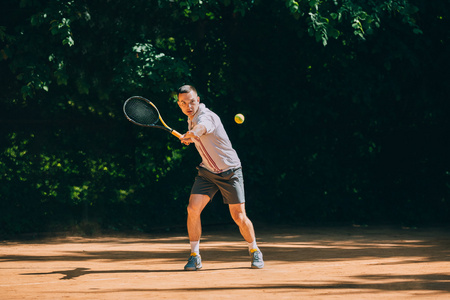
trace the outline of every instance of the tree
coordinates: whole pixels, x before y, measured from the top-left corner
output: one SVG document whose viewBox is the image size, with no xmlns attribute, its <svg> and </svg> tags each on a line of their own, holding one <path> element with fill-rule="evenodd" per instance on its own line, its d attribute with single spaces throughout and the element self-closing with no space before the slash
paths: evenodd
<svg viewBox="0 0 450 300">
<path fill-rule="evenodd" d="M 163 133 L 133 127 L 122 115 L 122 102 L 131 95 L 142 95 L 156 100 L 168 123 L 181 132 L 186 123 L 175 110 L 173 91 L 182 83 L 195 83 L 204 101 L 220 115 L 244 163 L 249 203 L 248 210 L 257 219 L 283 222 L 318 221 L 370 222 L 391 220 L 409 223 L 447 219 L 449 182 L 446 168 L 448 148 L 440 143 L 448 134 L 448 88 L 443 79 L 448 74 L 449 4 L 402 0 L 368 1 L 347 0 L 339 1 L 270 1 L 266 0 L 164 1 L 39 1 L 23 0 L 5 2 L 0 25 L 1 122 L 0 209 L 5 212 L 0 219 L 4 232 L 20 232 L 62 224 L 70 226 L 92 221 L 115 228 L 147 228 L 184 223 L 185 199 L 198 158 L 195 152 L 180 145 L 174 138 Z M 246 115 L 246 122 L 238 127 L 232 120 L 237 111 Z"/>
</svg>

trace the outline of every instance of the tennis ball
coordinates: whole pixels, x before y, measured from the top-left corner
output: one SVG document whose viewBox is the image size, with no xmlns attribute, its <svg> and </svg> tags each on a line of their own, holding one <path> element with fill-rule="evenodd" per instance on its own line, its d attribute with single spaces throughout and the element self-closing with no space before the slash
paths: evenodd
<svg viewBox="0 0 450 300">
<path fill-rule="evenodd" d="M 243 114 L 236 114 L 234 118 L 235 122 L 238 124 L 242 124 L 244 122 L 245 118 Z"/>
</svg>

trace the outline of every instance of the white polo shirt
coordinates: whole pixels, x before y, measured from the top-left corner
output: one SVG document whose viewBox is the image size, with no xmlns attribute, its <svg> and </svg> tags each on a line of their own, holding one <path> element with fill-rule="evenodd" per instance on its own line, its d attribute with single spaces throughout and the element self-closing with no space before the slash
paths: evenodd
<svg viewBox="0 0 450 300">
<path fill-rule="evenodd" d="M 233 148 L 228 136 L 219 117 L 202 103 L 200 103 L 199 108 L 193 119 L 188 118 L 188 127 L 190 131 L 195 126 L 200 124 L 206 127 L 206 133 L 200 137 L 193 140 L 198 151 L 202 159 L 200 166 L 214 173 L 220 173 L 232 169 L 241 167 L 241 162 L 236 152 Z"/>
</svg>

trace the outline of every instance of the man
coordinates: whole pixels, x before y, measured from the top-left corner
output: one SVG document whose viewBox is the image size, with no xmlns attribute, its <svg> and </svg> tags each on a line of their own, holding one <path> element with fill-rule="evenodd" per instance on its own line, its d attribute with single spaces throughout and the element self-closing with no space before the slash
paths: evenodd
<svg viewBox="0 0 450 300">
<path fill-rule="evenodd" d="M 200 102 L 196 89 L 190 85 L 184 85 L 178 89 L 178 104 L 182 111 L 188 118 L 188 131 L 179 139 L 186 145 L 194 143 L 202 159 L 201 164 L 197 167 L 198 172 L 191 190 L 191 194 L 189 199 L 187 225 L 189 238 L 191 246 L 191 255 L 184 269 L 190 271 L 194 271 L 202 268 L 199 246 L 202 231 L 200 215 L 202 211 L 218 190 L 222 193 L 224 204 L 228 204 L 231 216 L 238 226 L 243 238 L 247 241 L 251 258 L 251 268 L 264 268 L 263 256 L 257 245 L 253 225 L 247 216 L 245 210 L 245 201 L 243 179 L 241 164 L 236 152 L 233 148 L 219 117 Z"/>
</svg>

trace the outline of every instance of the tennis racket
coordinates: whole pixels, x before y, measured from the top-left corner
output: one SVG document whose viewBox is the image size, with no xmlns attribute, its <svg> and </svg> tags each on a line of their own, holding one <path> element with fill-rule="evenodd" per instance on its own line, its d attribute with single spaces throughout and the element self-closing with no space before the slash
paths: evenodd
<svg viewBox="0 0 450 300">
<path fill-rule="evenodd" d="M 183 135 L 169 127 L 163 120 L 156 106 L 152 102 L 145 98 L 140 96 L 133 96 L 126 100 L 123 106 L 123 110 L 125 115 L 128 120 L 137 125 L 145 127 L 150 127 L 157 128 L 165 130 L 169 132 L 178 138 L 179 138 Z M 156 125 L 159 119 L 163 126 Z"/>
</svg>

